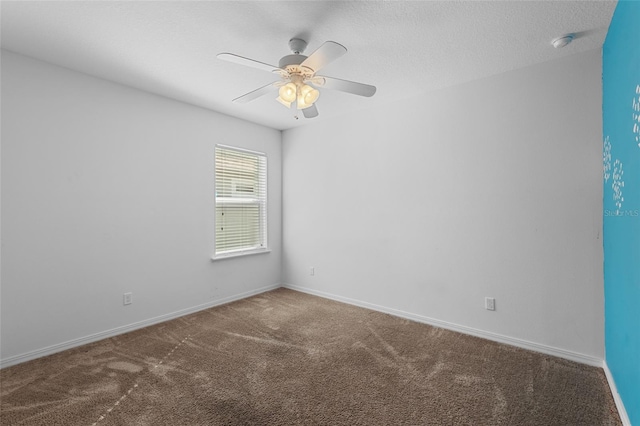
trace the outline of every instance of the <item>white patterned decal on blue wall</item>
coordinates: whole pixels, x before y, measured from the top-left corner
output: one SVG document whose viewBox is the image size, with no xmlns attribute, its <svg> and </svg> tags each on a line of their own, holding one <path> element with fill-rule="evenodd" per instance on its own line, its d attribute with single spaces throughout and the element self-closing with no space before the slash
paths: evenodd
<svg viewBox="0 0 640 426">
<path fill-rule="evenodd" d="M 603 239 L 604 305 L 604 358 L 609 369 L 610 383 L 616 383 L 618 397 L 616 401 L 623 424 L 640 426 L 640 344 L 640 285 L 640 154 L 640 76 L 638 72 L 640 68 L 640 1 L 618 1 L 602 47 L 603 121 L 602 139 L 609 137 L 610 144 L 611 165 L 609 181 L 603 181 Z"/>
<path fill-rule="evenodd" d="M 635 141 L 640 149 L 640 84 L 638 84 L 635 91 L 635 95 L 633 98 L 632 106 L 633 110 L 633 132 L 635 136 Z"/>
<path fill-rule="evenodd" d="M 618 159 L 616 159 L 613 166 L 613 179 L 612 183 L 613 197 L 617 210 L 616 214 L 620 214 L 620 210 L 622 207 L 624 201 L 623 192 L 624 185 L 623 174 L 624 174 L 622 162 Z"/>
<path fill-rule="evenodd" d="M 611 165 L 611 144 L 609 140 L 609 136 L 606 137 L 603 143 L 603 178 L 606 184 L 610 177 Z"/>
</svg>

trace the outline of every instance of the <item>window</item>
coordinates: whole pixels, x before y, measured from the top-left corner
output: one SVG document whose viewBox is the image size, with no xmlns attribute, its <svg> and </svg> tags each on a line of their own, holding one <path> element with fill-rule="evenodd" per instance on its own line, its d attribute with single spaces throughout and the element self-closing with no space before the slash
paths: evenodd
<svg viewBox="0 0 640 426">
<path fill-rule="evenodd" d="M 219 258 L 267 251 L 267 196 L 266 177 L 267 159 L 265 154 L 221 145 L 217 145 L 215 151 L 215 205 L 216 209 L 215 226 L 215 258 Z"/>
</svg>

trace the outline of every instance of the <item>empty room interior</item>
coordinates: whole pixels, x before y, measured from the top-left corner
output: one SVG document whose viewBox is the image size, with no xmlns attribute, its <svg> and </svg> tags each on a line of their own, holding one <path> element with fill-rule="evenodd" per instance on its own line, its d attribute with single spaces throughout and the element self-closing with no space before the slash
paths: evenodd
<svg viewBox="0 0 640 426">
<path fill-rule="evenodd" d="M 428 1 L 422 2 L 284 1 L 1 1 L 1 164 L 0 423 L 10 425 L 136 425 L 291 424 L 396 425 L 640 425 L 640 1 Z"/>
</svg>

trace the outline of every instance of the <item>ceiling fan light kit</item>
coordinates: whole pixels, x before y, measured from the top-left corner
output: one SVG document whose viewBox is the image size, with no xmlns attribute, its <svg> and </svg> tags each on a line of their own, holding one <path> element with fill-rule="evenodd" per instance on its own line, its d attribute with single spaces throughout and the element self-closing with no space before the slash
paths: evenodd
<svg viewBox="0 0 640 426">
<path fill-rule="evenodd" d="M 290 78 L 291 82 L 287 83 L 280 87 L 279 91 L 279 95 L 276 100 L 290 109 L 292 105 L 295 101 L 296 103 L 297 109 L 304 109 L 310 107 L 318 98 L 320 94 L 318 90 L 304 83 L 304 78 L 297 74 L 292 74 Z"/>
<path fill-rule="evenodd" d="M 302 54 L 307 45 L 306 41 L 294 37 L 288 42 L 292 53 L 281 58 L 278 67 L 230 53 L 221 53 L 217 55 L 219 59 L 268 71 L 279 74 L 281 79 L 234 99 L 233 102 L 245 103 L 258 98 L 278 88 L 278 95 L 276 100 L 287 108 L 295 108 L 302 111 L 305 118 L 315 118 L 318 114 L 315 104 L 321 93 L 316 87 L 332 89 L 367 97 L 373 96 L 376 90 L 375 86 L 324 76 L 319 76 L 315 73 L 328 64 L 346 53 L 347 49 L 336 42 L 328 41 L 323 44 L 308 57 Z"/>
</svg>

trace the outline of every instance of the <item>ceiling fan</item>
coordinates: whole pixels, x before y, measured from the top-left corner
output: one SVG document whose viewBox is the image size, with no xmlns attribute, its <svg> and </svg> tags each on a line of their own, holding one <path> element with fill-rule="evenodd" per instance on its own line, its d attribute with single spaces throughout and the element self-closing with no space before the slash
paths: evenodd
<svg viewBox="0 0 640 426">
<path fill-rule="evenodd" d="M 280 79 L 234 99 L 233 102 L 246 103 L 278 89 L 277 101 L 289 108 L 295 108 L 302 111 L 305 118 L 313 118 L 319 114 L 315 103 L 320 94 L 318 88 L 332 89 L 367 97 L 373 96 L 377 90 L 375 86 L 315 74 L 323 67 L 346 53 L 347 49 L 340 44 L 332 41 L 327 41 L 307 57 L 303 53 L 308 43 L 302 39 L 294 38 L 288 42 L 292 53 L 281 58 L 278 66 L 272 65 L 229 53 L 221 53 L 217 55 L 219 59 L 279 74 Z"/>
</svg>

